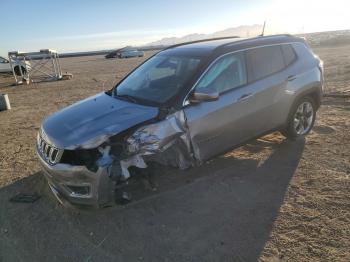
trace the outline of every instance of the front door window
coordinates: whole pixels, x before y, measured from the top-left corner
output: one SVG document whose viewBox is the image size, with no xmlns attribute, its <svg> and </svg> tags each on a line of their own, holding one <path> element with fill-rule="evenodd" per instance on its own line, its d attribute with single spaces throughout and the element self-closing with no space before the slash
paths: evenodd
<svg viewBox="0 0 350 262">
<path fill-rule="evenodd" d="M 208 89 L 218 91 L 216 92 L 221 93 L 231 89 L 233 89 L 246 84 L 247 82 L 246 69 L 244 59 L 244 54 L 241 52 L 227 55 L 218 60 L 214 65 L 210 67 L 210 68 L 199 82 L 196 87 L 197 91 Z"/>
</svg>

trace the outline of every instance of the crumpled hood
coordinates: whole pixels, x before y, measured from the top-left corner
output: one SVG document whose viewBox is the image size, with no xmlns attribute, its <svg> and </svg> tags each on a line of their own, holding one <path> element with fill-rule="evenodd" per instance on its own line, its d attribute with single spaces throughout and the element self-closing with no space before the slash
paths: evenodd
<svg viewBox="0 0 350 262">
<path fill-rule="evenodd" d="M 42 130 L 47 139 L 57 147 L 62 149 L 91 148 L 93 144 L 97 144 L 91 141 L 102 141 L 131 127 L 156 117 L 158 114 L 158 108 L 140 105 L 117 99 L 110 96 L 104 93 L 101 93 L 76 103 L 57 112 L 48 117 L 42 124 Z"/>
</svg>

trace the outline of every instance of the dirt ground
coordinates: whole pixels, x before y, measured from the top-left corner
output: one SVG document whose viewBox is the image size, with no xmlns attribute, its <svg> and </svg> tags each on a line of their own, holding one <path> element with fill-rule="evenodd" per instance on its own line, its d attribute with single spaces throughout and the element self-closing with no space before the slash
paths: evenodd
<svg viewBox="0 0 350 262">
<path fill-rule="evenodd" d="M 145 58 L 107 60 L 101 56 L 61 58 L 63 70 L 75 74 L 72 80 L 43 83 L 12 87 L 12 76 L 0 75 L 0 92 L 9 94 L 12 109 L 0 113 L 0 261 L 218 261 L 348 261 L 350 256 L 350 98 L 326 98 L 318 113 L 314 129 L 305 140 L 287 141 L 278 133 L 271 134 L 214 159 L 202 166 L 185 171 L 160 168 L 155 176 L 158 191 L 152 191 L 143 180 L 132 185 L 133 201 L 125 206 L 118 206 L 97 211 L 70 209 L 63 208 L 53 198 L 40 172 L 34 149 L 35 137 L 42 120 L 50 114 L 81 99 L 108 89 Z M 350 89 L 350 45 L 336 48 L 319 48 L 314 50 L 325 62 L 326 92 L 345 92 Z M 7 201 L 18 192 L 39 193 L 42 197 L 33 204 L 17 204 Z"/>
</svg>

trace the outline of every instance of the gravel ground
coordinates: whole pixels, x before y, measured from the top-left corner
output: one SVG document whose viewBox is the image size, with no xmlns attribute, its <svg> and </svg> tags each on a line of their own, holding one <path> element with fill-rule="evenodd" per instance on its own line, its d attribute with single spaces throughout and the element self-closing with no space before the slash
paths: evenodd
<svg viewBox="0 0 350 262">
<path fill-rule="evenodd" d="M 12 80 L 10 76 L 0 75 L 0 92 L 9 94 L 12 110 L 0 113 L 0 207 L 0 261 L 257 261 L 348 261 L 350 254 L 350 199 L 349 195 L 350 159 L 350 98 L 326 98 L 318 113 L 314 129 L 305 140 L 293 142 L 286 140 L 278 133 L 266 136 L 216 158 L 200 167 L 185 171 L 181 171 L 159 167 L 154 177 L 157 190 L 152 192 L 144 181 L 135 182 L 131 187 L 133 201 L 127 205 L 96 211 L 66 209 L 56 203 L 43 180 L 34 151 L 35 136 L 43 118 L 63 107 L 101 91 L 109 88 L 145 58 L 136 58 L 121 60 L 107 60 L 100 56 L 61 59 L 63 70 L 75 74 L 72 80 L 34 84 L 11 88 Z M 314 50 L 325 62 L 327 91 L 344 92 L 350 89 L 350 45 L 337 48 L 320 48 Z M 14 204 L 7 200 L 18 192 L 38 192 L 43 196 L 34 204 Z"/>
</svg>

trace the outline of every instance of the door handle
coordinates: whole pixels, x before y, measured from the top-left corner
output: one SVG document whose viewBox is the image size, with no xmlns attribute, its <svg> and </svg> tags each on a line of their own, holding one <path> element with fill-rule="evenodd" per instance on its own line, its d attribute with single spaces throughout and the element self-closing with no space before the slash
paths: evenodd
<svg viewBox="0 0 350 262">
<path fill-rule="evenodd" d="M 243 94 L 239 99 L 238 97 L 237 101 L 243 101 L 253 96 L 255 94 L 251 93 L 247 93 L 249 94 Z"/>
<path fill-rule="evenodd" d="M 296 76 L 294 75 L 290 75 L 289 77 L 288 75 L 287 81 L 292 81 L 296 79 Z"/>
</svg>

